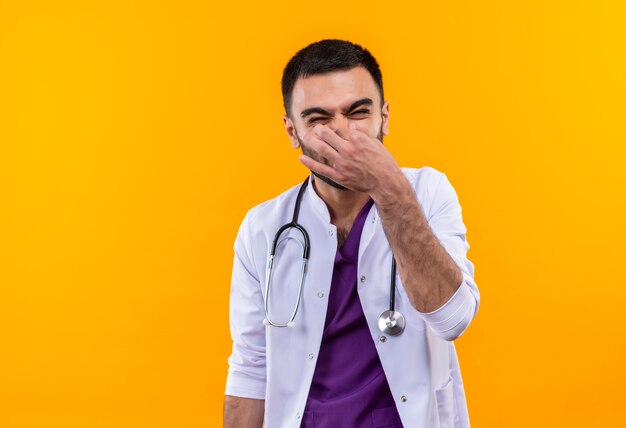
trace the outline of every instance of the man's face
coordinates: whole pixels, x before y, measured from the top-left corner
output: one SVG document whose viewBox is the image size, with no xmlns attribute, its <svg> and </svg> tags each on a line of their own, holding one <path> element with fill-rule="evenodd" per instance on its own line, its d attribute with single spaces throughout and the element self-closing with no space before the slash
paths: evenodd
<svg viewBox="0 0 626 428">
<path fill-rule="evenodd" d="M 298 79 L 293 90 L 290 117 L 283 116 L 287 132 L 294 148 L 302 147 L 303 153 L 317 161 L 329 165 L 328 160 L 309 149 L 303 141 L 315 125 L 324 125 L 335 131 L 339 129 L 357 129 L 382 142 L 383 135 L 387 135 L 389 113 L 388 102 L 383 104 L 376 84 L 367 70 L 362 67 L 357 67 L 350 70 L 331 72 Z M 326 177 L 315 174 L 322 180 L 336 188 L 345 189 L 344 187 Z"/>
</svg>

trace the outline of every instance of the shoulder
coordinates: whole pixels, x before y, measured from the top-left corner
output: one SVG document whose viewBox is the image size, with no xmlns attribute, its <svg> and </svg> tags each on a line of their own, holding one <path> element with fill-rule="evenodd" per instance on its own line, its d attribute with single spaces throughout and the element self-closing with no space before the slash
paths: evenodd
<svg viewBox="0 0 626 428">
<path fill-rule="evenodd" d="M 400 168 L 415 189 L 423 187 L 436 187 L 445 174 L 442 172 L 430 166 L 425 166 L 418 168 Z"/>
<path fill-rule="evenodd" d="M 411 184 L 419 200 L 423 205 L 431 201 L 441 181 L 445 174 L 435 168 L 428 166 L 424 166 L 419 168 L 400 168 Z"/>
<path fill-rule="evenodd" d="M 267 229 L 272 230 L 276 228 L 275 224 L 283 219 L 290 206 L 294 203 L 297 194 L 301 184 L 300 183 L 291 187 L 273 198 L 263 202 L 249 209 L 242 222 L 242 227 L 246 227 L 250 231 Z"/>
<path fill-rule="evenodd" d="M 422 207 L 428 220 L 442 208 L 451 204 L 458 205 L 458 197 L 446 174 L 432 167 L 425 166 L 420 168 L 402 168 L 403 172 L 411 184 Z"/>
</svg>

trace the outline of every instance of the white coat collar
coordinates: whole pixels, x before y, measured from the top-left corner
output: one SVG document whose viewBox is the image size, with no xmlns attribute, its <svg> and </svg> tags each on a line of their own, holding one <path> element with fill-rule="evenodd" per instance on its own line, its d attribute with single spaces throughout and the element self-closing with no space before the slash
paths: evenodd
<svg viewBox="0 0 626 428">
<path fill-rule="evenodd" d="M 316 178 L 311 171 L 310 175 L 308 188 L 306 190 L 306 196 L 309 203 L 313 206 L 315 210 L 325 223 L 330 224 L 330 214 L 328 208 L 322 198 L 318 194 L 314 187 L 313 183 Z"/>
</svg>

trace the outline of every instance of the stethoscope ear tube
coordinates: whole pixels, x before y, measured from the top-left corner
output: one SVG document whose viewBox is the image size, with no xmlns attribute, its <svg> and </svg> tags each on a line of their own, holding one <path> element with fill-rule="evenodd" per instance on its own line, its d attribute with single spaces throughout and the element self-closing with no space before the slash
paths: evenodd
<svg viewBox="0 0 626 428">
<path fill-rule="evenodd" d="M 272 325 L 273 326 L 280 327 L 284 327 L 291 328 L 295 326 L 295 323 L 292 321 L 289 322 L 285 325 L 278 325 L 271 322 L 266 318 L 264 318 L 263 321 L 263 325 L 268 326 Z"/>
<path fill-rule="evenodd" d="M 274 238 L 268 263 L 268 271 L 265 289 L 264 304 L 265 317 L 263 321 L 263 325 L 270 325 L 276 327 L 293 327 L 295 318 L 301 301 L 304 282 L 307 269 L 310 250 L 310 241 L 308 233 L 302 226 L 297 223 L 302 196 L 310 178 L 308 177 L 301 186 L 298 193 L 296 200 L 293 217 L 291 222 L 284 225 L 278 230 Z M 294 228 L 300 231 L 304 240 L 302 261 L 301 276 L 298 292 L 297 300 L 289 320 L 287 323 L 279 323 L 272 321 L 269 312 L 269 303 L 270 287 L 273 271 L 273 263 L 276 251 L 281 234 L 290 228 Z"/>
</svg>

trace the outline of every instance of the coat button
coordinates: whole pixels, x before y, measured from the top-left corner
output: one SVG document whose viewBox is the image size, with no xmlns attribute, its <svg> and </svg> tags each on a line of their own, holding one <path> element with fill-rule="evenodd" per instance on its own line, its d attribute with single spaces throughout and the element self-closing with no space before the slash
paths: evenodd
<svg viewBox="0 0 626 428">
<path fill-rule="evenodd" d="M 314 357 L 313 353 L 309 353 L 308 355 L 308 359 L 312 360 Z"/>
<path fill-rule="evenodd" d="M 319 298 L 323 298 L 324 297 L 324 293 L 322 292 L 318 292 L 317 295 Z"/>
<path fill-rule="evenodd" d="M 403 395 L 403 396 L 400 397 L 400 399 L 402 402 L 406 402 L 407 401 L 407 397 Z"/>
<path fill-rule="evenodd" d="M 333 238 L 334 234 L 333 230 L 329 230 L 328 233 L 331 238 L 332 236 Z"/>
<path fill-rule="evenodd" d="M 360 278 L 360 282 L 363 283 L 366 281 L 366 276 L 362 275 Z"/>
<path fill-rule="evenodd" d="M 383 343 L 386 342 L 387 339 L 386 336 L 380 336 L 379 340 Z"/>
</svg>

